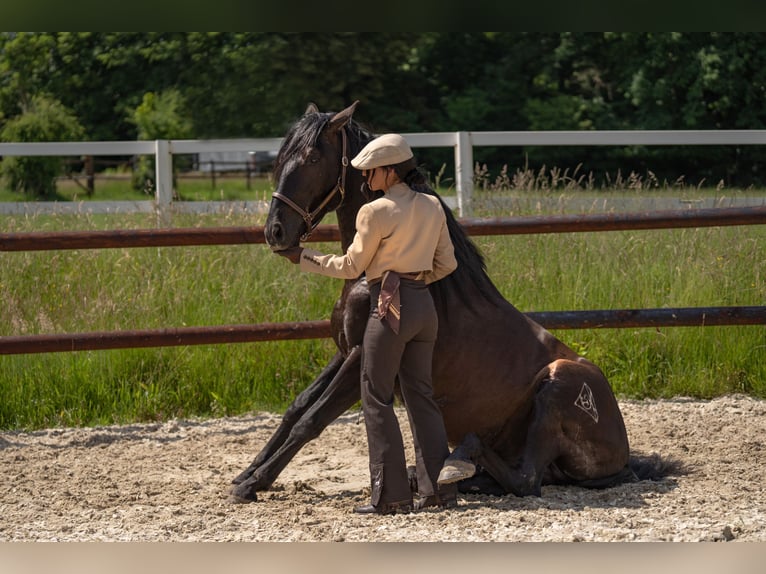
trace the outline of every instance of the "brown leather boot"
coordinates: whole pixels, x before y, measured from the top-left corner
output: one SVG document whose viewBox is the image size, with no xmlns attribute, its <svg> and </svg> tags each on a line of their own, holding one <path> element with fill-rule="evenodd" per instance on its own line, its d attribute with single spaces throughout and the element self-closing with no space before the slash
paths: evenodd
<svg viewBox="0 0 766 574">
<path fill-rule="evenodd" d="M 353 508 L 353 512 L 357 514 L 377 514 L 382 515 L 405 514 L 412 512 L 412 501 L 401 501 L 400 502 L 390 503 L 382 503 L 377 506 L 370 504 Z"/>
<path fill-rule="evenodd" d="M 442 509 L 453 508 L 457 506 L 457 488 L 451 488 L 441 489 L 436 494 L 423 497 L 415 497 L 414 504 L 414 510 L 417 511 L 432 507 L 437 507 Z"/>
</svg>

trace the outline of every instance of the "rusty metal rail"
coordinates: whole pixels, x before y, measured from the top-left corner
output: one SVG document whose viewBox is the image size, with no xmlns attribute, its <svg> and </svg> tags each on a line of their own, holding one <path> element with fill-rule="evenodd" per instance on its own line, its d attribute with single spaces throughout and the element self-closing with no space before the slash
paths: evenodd
<svg viewBox="0 0 766 574">
<path fill-rule="evenodd" d="M 0 355 L 152 347 L 324 338 L 331 336 L 329 321 L 176 328 L 131 331 L 33 335 L 0 337 Z M 470 235 L 496 235 L 657 229 L 766 224 L 766 207 L 747 207 L 635 213 L 477 219 L 462 219 L 461 223 Z M 265 244 L 263 226 L 247 227 L 121 230 L 99 231 L 12 233 L 0 234 L 0 251 L 23 251 L 243 244 Z M 537 312 L 527 313 L 529 317 L 549 329 L 580 329 L 679 326 L 750 325 L 766 324 L 766 306 L 726 307 Z M 339 240 L 339 231 L 336 225 L 319 225 L 309 239 L 314 242 Z"/>
<path fill-rule="evenodd" d="M 733 306 L 731 307 L 706 307 L 606 310 L 535 312 L 525 313 L 532 319 L 548 329 L 642 328 L 653 327 L 695 327 L 737 325 L 766 325 L 766 306 Z"/>
<path fill-rule="evenodd" d="M 216 344 L 321 338 L 325 338 L 331 335 L 329 320 L 295 323 L 270 323 L 235 325 L 225 325 L 213 327 L 199 327 L 169 328 L 153 330 L 136 330 L 109 332 L 94 332 L 0 337 L 0 355 L 116 349 Z"/>
<path fill-rule="evenodd" d="M 661 229 L 766 224 L 766 207 L 747 207 L 743 208 L 714 208 L 614 214 L 594 214 L 479 219 L 460 219 L 468 234 L 477 236 L 494 235 Z M 8 233 L 0 234 L 0 251 L 23 251 L 181 246 L 237 244 L 265 244 L 263 225 L 251 227 L 158 229 Z M 308 240 L 313 242 L 338 241 L 340 237 L 337 225 L 319 225 Z"/>
<path fill-rule="evenodd" d="M 133 348 L 178 346 L 324 338 L 331 337 L 330 320 L 287 323 L 273 323 L 176 328 L 170 329 L 18 336 L 0 337 L 0 355 L 44 353 Z M 550 312 L 531 312 L 526 315 L 549 329 L 584 329 L 641 327 L 747 325 L 766 324 L 766 306 L 756 307 L 729 307 L 642 309 Z"/>
</svg>

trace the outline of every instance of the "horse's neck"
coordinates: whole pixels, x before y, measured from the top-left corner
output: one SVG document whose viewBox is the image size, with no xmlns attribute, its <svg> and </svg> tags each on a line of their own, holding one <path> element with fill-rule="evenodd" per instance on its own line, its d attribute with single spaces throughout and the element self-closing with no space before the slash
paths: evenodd
<svg viewBox="0 0 766 574">
<path fill-rule="evenodd" d="M 354 177 L 350 178 L 346 186 L 346 197 L 345 202 L 336 212 L 340 234 L 341 245 L 344 253 L 352 243 L 356 232 L 355 224 L 357 214 L 362 205 L 366 202 L 361 193 L 361 176 L 358 178 Z"/>
<path fill-rule="evenodd" d="M 353 241 L 356 232 L 355 225 L 356 212 L 352 215 L 347 215 L 338 213 L 338 223 L 340 234 L 340 239 L 343 252 L 345 253 Z"/>
</svg>

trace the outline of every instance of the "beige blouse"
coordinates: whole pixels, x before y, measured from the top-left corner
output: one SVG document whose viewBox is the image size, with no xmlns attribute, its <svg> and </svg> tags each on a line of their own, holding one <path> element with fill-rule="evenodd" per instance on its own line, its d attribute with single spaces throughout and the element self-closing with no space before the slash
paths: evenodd
<svg viewBox="0 0 766 574">
<path fill-rule="evenodd" d="M 388 270 L 400 273 L 420 273 L 420 279 L 430 283 L 445 277 L 457 268 L 453 245 L 450 239 L 442 206 L 436 197 L 416 192 L 404 183 L 398 183 L 389 188 L 384 196 L 362 206 L 357 215 L 355 237 L 344 255 L 327 255 L 305 247 L 300 260 L 301 270 L 339 278 L 353 279 L 365 272 L 369 282 L 378 279 Z"/>
</svg>

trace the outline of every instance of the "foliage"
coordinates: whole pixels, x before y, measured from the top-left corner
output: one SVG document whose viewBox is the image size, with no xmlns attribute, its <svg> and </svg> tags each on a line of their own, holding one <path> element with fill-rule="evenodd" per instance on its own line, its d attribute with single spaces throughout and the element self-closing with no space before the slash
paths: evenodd
<svg viewBox="0 0 766 574">
<path fill-rule="evenodd" d="M 0 131 L 0 140 L 7 142 L 79 141 L 83 136 L 83 130 L 75 116 L 58 101 L 42 95 L 37 95 L 32 97 L 22 114 L 8 121 Z M 56 192 L 55 178 L 60 174 L 62 165 L 61 158 L 45 156 L 12 156 L 4 159 L 0 167 L 11 189 L 35 195 L 53 197 Z"/>
<path fill-rule="evenodd" d="M 190 139 L 193 132 L 192 123 L 184 113 L 184 106 L 183 97 L 177 89 L 169 89 L 159 94 L 151 92 L 145 94 L 141 103 L 132 113 L 129 119 L 137 128 L 137 136 L 139 140 L 176 139 Z M 135 189 L 143 190 L 149 187 L 153 187 L 155 176 L 155 161 L 153 157 L 141 156 L 137 161 L 133 174 L 133 185 Z M 182 169 L 180 157 L 173 165 L 174 170 Z"/>
<path fill-rule="evenodd" d="M 136 140 L 139 128 L 131 118 L 146 94 L 178 93 L 184 104 L 177 111 L 190 124 L 193 138 L 280 137 L 312 100 L 325 110 L 338 109 L 358 99 L 361 103 L 356 116 L 376 132 L 483 131 L 550 129 L 600 130 L 671 129 L 764 129 L 766 110 L 761 104 L 766 86 L 766 35 L 761 33 L 679 32 L 437 32 L 419 33 L 301 32 L 0 32 L 0 122 L 17 116 L 35 94 L 50 93 L 74 112 L 91 140 Z M 584 171 L 624 170 L 642 172 L 651 167 L 661 179 L 675 180 L 681 173 L 691 180 L 745 187 L 766 182 L 761 146 L 692 146 L 649 149 L 635 146 L 624 148 L 574 148 L 480 149 L 476 160 L 497 167 L 504 164 L 556 165 L 564 169 L 583 164 Z M 435 166 L 450 161 L 450 150 L 428 150 L 422 159 Z"/>
</svg>

